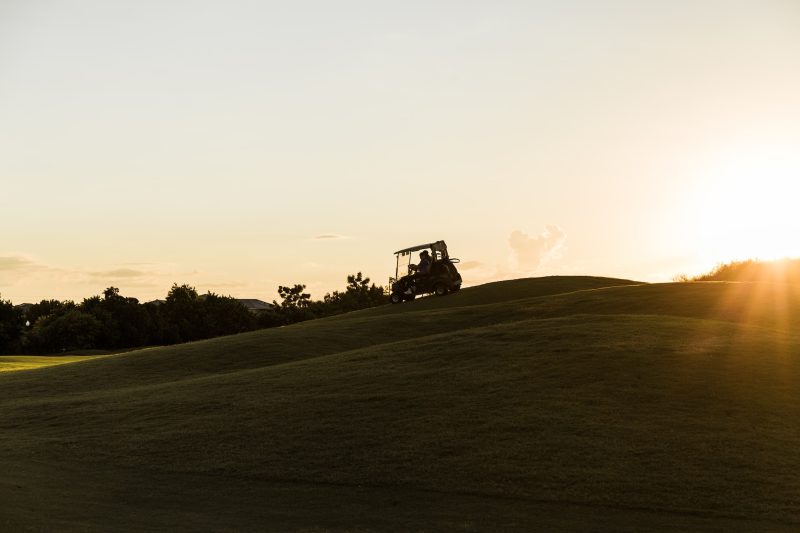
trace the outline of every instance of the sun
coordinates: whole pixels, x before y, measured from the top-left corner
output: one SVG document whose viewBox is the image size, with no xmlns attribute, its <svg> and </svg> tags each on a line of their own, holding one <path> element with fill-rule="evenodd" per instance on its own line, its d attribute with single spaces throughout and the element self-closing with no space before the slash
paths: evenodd
<svg viewBox="0 0 800 533">
<path fill-rule="evenodd" d="M 800 257 L 800 165 L 800 155 L 786 150 L 776 154 L 775 150 L 733 154 L 714 165 L 698 178 L 699 182 L 691 200 L 692 209 L 697 219 L 696 245 L 700 261 L 716 262 L 752 258 L 768 260 L 789 257 Z"/>
</svg>

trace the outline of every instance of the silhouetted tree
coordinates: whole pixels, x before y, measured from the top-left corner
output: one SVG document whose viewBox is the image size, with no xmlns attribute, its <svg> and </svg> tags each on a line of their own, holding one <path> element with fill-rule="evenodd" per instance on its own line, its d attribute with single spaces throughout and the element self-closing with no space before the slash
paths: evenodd
<svg viewBox="0 0 800 533">
<path fill-rule="evenodd" d="M 103 331 L 103 325 L 99 320 L 90 314 L 76 309 L 69 309 L 62 313 L 52 314 L 41 318 L 33 327 L 28 337 L 29 347 L 32 351 L 40 353 L 50 353 L 97 348 Z"/>
<path fill-rule="evenodd" d="M 72 301 L 60 301 L 50 299 L 52 300 L 42 300 L 38 303 L 32 305 L 25 313 L 24 318 L 32 325 L 34 324 L 42 317 L 62 312 L 68 309 L 74 309 L 76 304 Z"/>
<path fill-rule="evenodd" d="M 238 333 L 255 329 L 257 322 L 255 316 L 243 305 L 235 299 L 229 296 L 221 296 L 210 292 L 201 297 L 202 306 L 203 326 L 203 337 L 207 338 Z"/>
<path fill-rule="evenodd" d="M 280 326 L 286 324 L 284 317 L 281 313 L 279 307 L 273 306 L 269 309 L 260 311 L 255 315 L 256 325 L 257 328 L 270 328 Z"/>
<path fill-rule="evenodd" d="M 202 318 L 201 305 L 198 294 L 195 288 L 185 284 L 181 285 L 173 284 L 162 307 L 162 315 L 168 324 L 166 330 L 169 337 L 165 340 L 167 344 L 190 341 L 202 338 Z"/>
<path fill-rule="evenodd" d="M 384 288 L 370 283 L 370 278 L 364 276 L 359 271 L 356 275 L 347 275 L 347 285 L 344 292 L 336 291 L 325 295 L 323 299 L 318 305 L 318 312 L 319 316 L 335 314 L 382 305 L 388 302 L 388 297 Z"/>
<path fill-rule="evenodd" d="M 139 303 L 136 298 L 122 297 L 117 287 L 109 287 L 103 291 L 103 297 L 96 296 L 85 299 L 79 307 L 81 311 L 91 314 L 102 324 L 102 330 L 98 343 L 98 347 L 108 349 L 143 346 L 151 342 L 153 326 L 150 322 L 148 313 Z"/>
<path fill-rule="evenodd" d="M 21 351 L 21 337 L 24 322 L 21 314 L 18 309 L 15 309 L 11 301 L 0 299 L 0 353 L 7 354 Z"/>
<path fill-rule="evenodd" d="M 302 292 L 307 288 L 304 284 L 296 284 L 292 287 L 284 286 L 279 286 L 278 293 L 282 300 L 280 304 L 276 302 L 272 302 L 278 313 L 282 318 L 282 322 L 286 324 L 307 320 L 314 317 L 311 309 L 312 303 L 310 298 L 310 294 Z"/>
</svg>

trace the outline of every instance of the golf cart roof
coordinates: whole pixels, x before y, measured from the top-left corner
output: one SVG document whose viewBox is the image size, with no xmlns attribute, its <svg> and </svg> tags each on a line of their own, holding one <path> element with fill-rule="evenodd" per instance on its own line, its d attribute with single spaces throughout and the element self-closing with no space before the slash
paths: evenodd
<svg viewBox="0 0 800 533">
<path fill-rule="evenodd" d="M 425 249 L 430 249 L 434 251 L 441 251 L 446 253 L 447 248 L 446 243 L 442 240 L 431 243 L 423 244 L 411 247 L 395 252 L 395 254 L 402 255 L 407 255 L 413 252 Z"/>
</svg>

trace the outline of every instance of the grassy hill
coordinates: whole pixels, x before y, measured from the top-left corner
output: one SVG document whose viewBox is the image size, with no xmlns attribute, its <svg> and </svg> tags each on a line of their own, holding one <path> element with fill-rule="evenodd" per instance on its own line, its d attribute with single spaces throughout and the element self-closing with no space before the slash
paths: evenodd
<svg viewBox="0 0 800 533">
<path fill-rule="evenodd" d="M 795 332 L 800 316 L 800 288 L 788 285 L 712 283 L 646 285 L 605 278 L 559 277 L 501 282 L 463 290 L 456 294 L 192 344 L 137 351 L 36 370 L 2 373 L 0 382 L 0 529 L 100 531 L 109 530 L 275 530 L 280 531 L 473 530 L 796 530 L 800 525 L 800 336 Z"/>
</svg>

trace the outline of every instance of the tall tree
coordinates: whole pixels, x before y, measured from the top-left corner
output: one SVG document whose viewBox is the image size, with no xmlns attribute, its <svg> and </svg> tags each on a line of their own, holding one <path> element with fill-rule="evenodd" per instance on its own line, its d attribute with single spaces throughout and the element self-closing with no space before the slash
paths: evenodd
<svg viewBox="0 0 800 533">
<path fill-rule="evenodd" d="M 22 314 L 15 308 L 11 301 L 0 299 L 0 353 L 13 353 L 21 350 L 20 342 L 23 326 L 23 321 Z"/>
<path fill-rule="evenodd" d="M 164 340 L 169 343 L 185 342 L 202 338 L 202 310 L 197 291 L 194 287 L 185 284 L 181 285 L 173 284 L 166 298 L 163 308 L 163 316 L 167 323 L 167 332 L 168 338 Z"/>
<path fill-rule="evenodd" d="M 69 309 L 62 313 L 52 314 L 42 318 L 32 327 L 28 341 L 28 348 L 37 353 L 57 353 L 66 351 L 92 349 L 100 346 L 103 333 L 103 324 L 93 315 L 77 309 Z"/>
<path fill-rule="evenodd" d="M 292 323 L 307 320 L 314 317 L 311 307 L 312 305 L 310 294 L 302 292 L 307 288 L 304 284 L 296 284 L 292 287 L 284 286 L 279 286 L 278 291 L 279 295 L 282 299 L 281 303 L 273 302 L 284 323 Z"/>
</svg>

